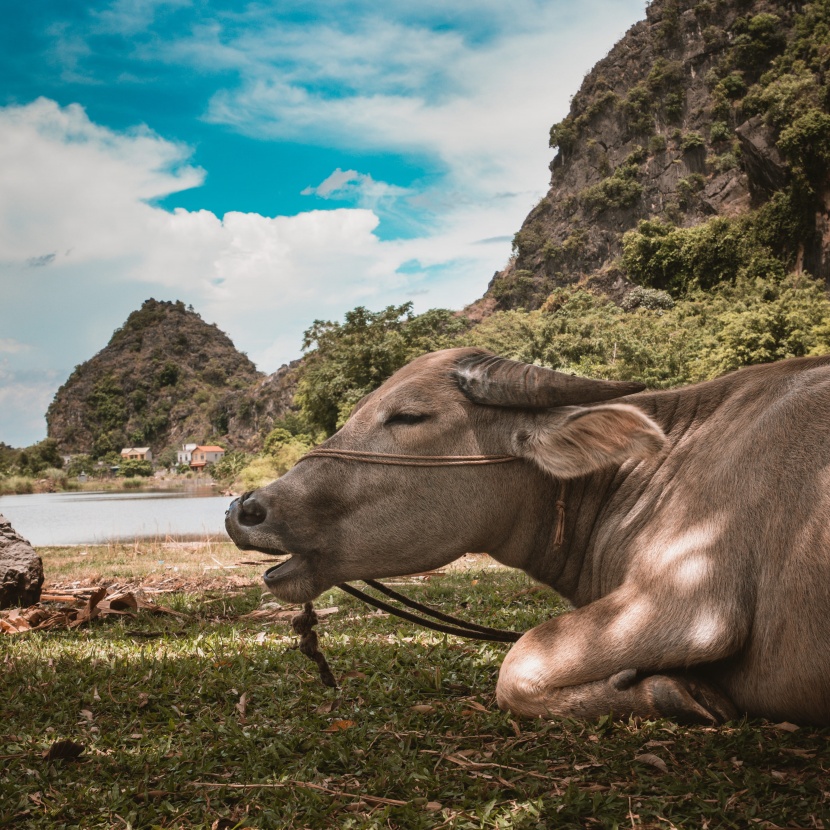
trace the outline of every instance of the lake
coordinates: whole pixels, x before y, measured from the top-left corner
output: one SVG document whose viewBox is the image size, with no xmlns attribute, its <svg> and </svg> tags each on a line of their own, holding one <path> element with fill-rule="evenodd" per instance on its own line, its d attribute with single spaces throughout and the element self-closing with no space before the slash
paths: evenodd
<svg viewBox="0 0 830 830">
<path fill-rule="evenodd" d="M 10 520 L 16 531 L 34 546 L 45 546 L 104 543 L 111 541 L 131 541 L 144 538 L 163 538 L 203 537 L 207 535 L 224 535 L 224 514 L 233 497 L 214 495 L 213 491 L 203 488 L 182 492 L 158 491 L 131 492 L 119 491 L 93 492 L 67 492 L 0 496 L 0 513 Z"/>
</svg>

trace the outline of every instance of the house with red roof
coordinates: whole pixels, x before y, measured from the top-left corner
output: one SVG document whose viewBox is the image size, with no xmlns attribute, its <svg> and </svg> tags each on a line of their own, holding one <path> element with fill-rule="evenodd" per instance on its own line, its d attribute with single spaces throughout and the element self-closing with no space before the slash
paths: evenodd
<svg viewBox="0 0 830 830">
<path fill-rule="evenodd" d="M 222 459 L 225 453 L 224 449 L 218 446 L 210 445 L 198 445 L 191 451 L 190 468 L 198 471 L 208 464 L 212 464 Z"/>
</svg>

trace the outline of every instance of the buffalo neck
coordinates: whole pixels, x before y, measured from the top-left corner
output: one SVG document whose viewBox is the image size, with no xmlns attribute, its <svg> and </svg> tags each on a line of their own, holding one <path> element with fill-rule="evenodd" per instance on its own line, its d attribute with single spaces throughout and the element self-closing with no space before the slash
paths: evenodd
<svg viewBox="0 0 830 830">
<path fill-rule="evenodd" d="M 539 581 L 550 586 L 576 606 L 584 605 L 608 594 L 623 582 L 629 561 L 628 550 L 643 530 L 641 516 L 649 516 L 663 491 L 663 480 L 682 457 L 685 445 L 718 405 L 717 396 L 707 395 L 704 387 L 690 387 L 683 389 L 640 394 L 622 400 L 640 408 L 661 426 L 668 438 L 659 456 L 643 461 L 632 461 L 564 482 L 564 532 L 561 545 L 556 544 L 557 515 L 556 504 L 562 482 L 540 474 L 527 486 L 528 491 L 542 494 L 541 501 L 527 500 L 524 522 L 530 522 L 536 532 L 523 534 L 523 551 L 512 556 L 513 562 Z M 533 519 L 526 514 L 534 510 Z"/>
</svg>

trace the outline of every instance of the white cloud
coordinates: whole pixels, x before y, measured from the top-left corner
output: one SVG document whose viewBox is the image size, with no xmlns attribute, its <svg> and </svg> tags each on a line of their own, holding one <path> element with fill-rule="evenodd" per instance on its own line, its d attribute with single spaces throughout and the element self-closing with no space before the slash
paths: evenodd
<svg viewBox="0 0 830 830">
<path fill-rule="evenodd" d="M 502 230 L 503 218 L 483 211 L 473 230 L 453 219 L 435 236 L 383 242 L 377 235 L 378 215 L 367 207 L 312 210 L 292 216 L 269 217 L 232 211 L 220 217 L 208 211 L 164 210 L 152 204 L 154 199 L 201 182 L 203 173 L 188 164 L 188 149 L 163 139 L 144 128 L 118 133 L 91 122 L 82 108 L 41 99 L 29 105 L 0 108 L 0 276 L 9 302 L 0 311 L 0 329 L 12 336 L 19 321 L 13 307 L 39 292 L 38 328 L 63 335 L 50 348 L 29 356 L 27 366 L 44 360 L 54 365 L 74 364 L 89 358 L 88 329 L 112 329 L 124 320 L 112 303 L 115 285 L 132 297 L 139 290 L 192 303 L 208 320 L 217 322 L 266 372 L 298 354 L 302 331 L 317 317 L 338 317 L 359 303 L 376 307 L 417 296 L 420 309 L 439 304 L 458 306 L 480 294 L 491 271 L 505 260 L 508 245 L 494 252 L 474 242 Z M 322 193 L 347 192 L 364 201 L 394 198 L 404 192 L 355 171 L 340 172 L 318 188 Z M 72 318 L 66 309 L 81 306 L 83 318 Z M 12 338 L 3 341 L 11 354 Z"/>
<path fill-rule="evenodd" d="M 396 207 L 403 198 L 412 195 L 412 190 L 373 179 L 370 175 L 351 170 L 344 171 L 337 167 L 325 180 L 315 187 L 310 186 L 301 191 L 302 195 L 314 195 L 324 199 L 347 200 L 360 207 L 390 215 L 398 214 L 402 220 L 406 218 L 400 214 L 400 210 Z"/>
<path fill-rule="evenodd" d="M 45 412 L 54 395 L 57 385 L 54 371 L 34 372 L 15 372 L 10 369 L 9 359 L 5 359 L 0 364 L 0 440 L 13 446 L 27 446 L 45 437 Z"/>
<path fill-rule="evenodd" d="M 546 185 L 545 167 L 551 156 L 546 140 L 549 124 L 566 113 L 569 95 L 577 89 L 582 75 L 642 9 L 634 2 L 609 3 L 592 0 L 578 11 L 583 20 L 592 21 L 574 36 L 573 10 L 563 4 L 524 2 L 507 10 L 489 3 L 478 10 L 490 35 L 476 39 L 456 30 L 431 29 L 422 21 L 438 9 L 426 10 L 415 20 L 409 5 L 382 13 L 365 8 L 351 14 L 327 16 L 325 22 L 307 22 L 300 28 L 265 16 L 241 30 L 216 21 L 168 48 L 167 59 L 210 69 L 236 70 L 240 82 L 215 92 L 206 117 L 252 136 L 304 141 L 360 150 L 427 154 L 445 165 L 449 182 L 482 196 L 504 190 L 537 192 Z M 474 27 L 475 4 L 462 4 L 458 13 L 468 30 Z"/>
<path fill-rule="evenodd" d="M 28 351 L 32 348 L 27 344 L 23 343 L 13 338 L 0 338 L 0 353 L 14 354 Z M 2 379 L 2 375 L 0 375 L 0 379 Z"/>
<path fill-rule="evenodd" d="M 506 262 L 512 237 L 535 200 L 547 189 L 549 123 L 564 115 L 582 76 L 642 10 L 641 0 L 568 4 L 525 0 L 446 3 L 439 0 L 402 0 L 380 14 L 376 2 L 332 0 L 315 19 L 300 0 L 279 3 L 280 14 L 298 9 L 303 24 L 276 20 L 273 4 L 250 4 L 222 15 L 195 3 L 185 37 L 172 40 L 144 29 L 173 6 L 165 0 L 116 0 L 106 11 L 92 14 L 83 35 L 69 24 L 53 25 L 54 54 L 67 80 L 92 83 L 90 38 L 105 33 L 133 34 L 134 58 L 169 62 L 220 81 L 204 117 L 257 138 L 312 143 L 365 153 L 409 155 L 428 174 L 405 188 L 374 178 L 370 159 L 361 171 L 338 169 L 305 191 L 310 197 L 341 200 L 351 207 L 281 216 L 160 209 L 157 200 L 203 183 L 205 172 L 191 165 L 191 148 L 164 139 L 145 126 L 116 132 L 91 121 L 82 107 L 40 99 L 28 105 L 0 108 L 0 280 L 5 301 L 0 307 L 0 350 L 26 368 L 68 366 L 86 359 L 143 297 L 182 298 L 219 326 L 267 372 L 297 355 L 302 331 L 316 318 L 336 318 L 359 303 L 375 308 L 413 298 L 419 311 L 434 306 L 459 307 L 481 295 L 492 273 Z M 42 412 L 58 381 L 25 381 L 0 378 L 0 411 Z M 30 336 L 14 305 L 31 308 L 44 341 Z M 377 227 L 388 219 L 409 238 L 383 239 Z M 14 351 L 13 344 L 32 341 L 32 351 Z"/>
</svg>

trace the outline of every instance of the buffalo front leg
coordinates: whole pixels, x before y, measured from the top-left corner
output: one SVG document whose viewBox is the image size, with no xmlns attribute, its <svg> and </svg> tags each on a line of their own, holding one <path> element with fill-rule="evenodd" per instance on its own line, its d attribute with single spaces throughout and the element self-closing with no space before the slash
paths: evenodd
<svg viewBox="0 0 830 830">
<path fill-rule="evenodd" d="M 607 680 L 595 681 L 575 686 L 529 691 L 525 684 L 514 682 L 509 673 L 500 675 L 497 696 L 500 707 L 520 716 L 561 717 L 594 720 L 606 715 L 621 719 L 633 716 L 647 719 L 664 718 L 685 724 L 715 725 L 736 718 L 738 713 L 731 701 L 713 686 L 688 674 L 676 673 L 639 677 L 634 669 L 618 673 Z"/>
<path fill-rule="evenodd" d="M 739 626 L 731 625 L 716 611 L 708 609 L 703 617 L 685 614 L 683 605 L 673 605 L 671 614 L 664 613 L 664 605 L 648 602 L 647 597 L 611 596 L 541 624 L 524 635 L 512 648 L 502 664 L 497 687 L 497 699 L 500 707 L 522 716 L 596 718 L 610 713 L 621 719 L 633 715 L 645 718 L 663 717 L 687 723 L 719 723 L 736 717 L 738 711 L 728 697 L 696 672 L 694 666 L 714 662 L 733 652 L 737 644 L 733 635 Z"/>
</svg>

